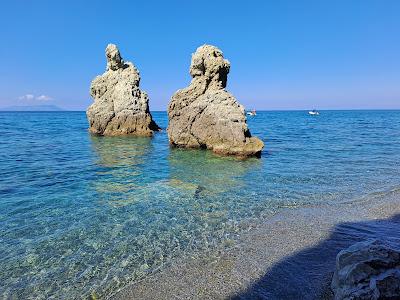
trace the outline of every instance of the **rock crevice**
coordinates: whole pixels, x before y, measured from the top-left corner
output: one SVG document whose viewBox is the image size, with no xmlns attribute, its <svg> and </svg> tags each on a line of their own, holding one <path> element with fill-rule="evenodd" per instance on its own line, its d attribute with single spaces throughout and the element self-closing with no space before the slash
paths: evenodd
<svg viewBox="0 0 400 300">
<path fill-rule="evenodd" d="M 89 129 L 91 133 L 102 135 L 128 135 L 151 136 L 153 132 L 159 130 L 159 128 L 152 118 L 148 105 L 149 99 L 147 93 L 139 89 L 140 79 L 140 74 L 136 67 L 130 62 L 124 62 L 117 47 L 113 44 L 109 44 L 106 49 L 107 67 L 105 73 L 95 78 L 91 84 L 90 93 L 95 102 L 87 109 L 87 115 L 90 125 Z"/>
<path fill-rule="evenodd" d="M 168 133 L 170 143 L 175 146 L 193 148 L 206 148 L 221 154 L 243 156 L 259 156 L 264 145 L 262 141 L 255 137 L 252 137 L 247 126 L 244 107 L 238 103 L 234 96 L 225 90 L 230 66 L 229 61 L 224 58 L 221 50 L 214 46 L 208 45 L 203 45 L 196 50 L 192 57 L 190 72 L 192 80 L 188 87 L 177 91 L 172 97 L 168 109 L 169 120 Z"/>
</svg>

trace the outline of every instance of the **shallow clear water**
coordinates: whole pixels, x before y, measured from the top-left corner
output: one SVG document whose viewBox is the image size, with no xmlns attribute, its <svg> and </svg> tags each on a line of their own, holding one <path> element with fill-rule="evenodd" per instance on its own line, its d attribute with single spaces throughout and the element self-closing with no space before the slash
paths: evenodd
<svg viewBox="0 0 400 300">
<path fill-rule="evenodd" d="M 171 259 L 193 255 L 218 247 L 230 246 L 241 230 L 283 208 L 322 203 L 333 204 L 354 199 L 398 186 L 400 171 L 400 111 L 324 111 L 317 117 L 310 116 L 305 112 L 259 112 L 257 116 L 248 120 L 251 131 L 266 143 L 261 159 L 240 160 L 230 157 L 219 157 L 208 151 L 170 149 L 165 130 L 152 138 L 96 137 L 88 135 L 86 117 L 84 112 L 20 113 L 0 113 L 0 298 L 40 298 L 72 299 L 93 294 L 104 296 L 127 283 L 140 278 L 161 267 Z M 152 115 L 161 127 L 167 126 L 166 112 L 156 112 Z"/>
</svg>

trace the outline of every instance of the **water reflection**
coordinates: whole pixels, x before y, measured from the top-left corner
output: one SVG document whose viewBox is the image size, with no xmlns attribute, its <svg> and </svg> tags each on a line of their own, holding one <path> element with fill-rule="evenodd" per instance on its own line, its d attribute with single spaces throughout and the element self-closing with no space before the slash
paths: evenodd
<svg viewBox="0 0 400 300">
<path fill-rule="evenodd" d="M 249 171 L 254 171 L 261 167 L 261 161 L 257 159 L 240 160 L 233 157 L 220 157 L 209 151 L 171 148 L 160 153 L 154 150 L 158 144 L 156 140 L 150 138 L 108 137 L 91 136 L 91 143 L 95 153 L 96 175 L 95 179 L 92 184 L 98 194 L 98 200 L 114 206 L 118 206 L 137 203 L 156 202 L 161 198 L 166 206 L 175 205 L 181 205 L 187 200 L 186 206 L 197 206 L 196 202 L 201 198 L 210 205 L 215 207 L 217 202 L 223 204 L 226 210 L 230 207 L 229 202 L 225 198 L 231 193 L 237 196 L 237 190 L 246 190 L 246 181 L 242 179 Z"/>
<path fill-rule="evenodd" d="M 143 137 L 107 137 L 90 135 L 92 147 L 98 156 L 98 164 L 105 167 L 137 166 L 144 162 L 145 155 L 151 151 L 153 147 L 152 148 L 151 138 Z"/>
<path fill-rule="evenodd" d="M 143 194 L 143 186 L 139 181 L 144 175 L 145 170 L 143 166 L 146 162 L 146 158 L 153 149 L 151 138 L 143 137 L 111 137 L 91 136 L 90 138 L 93 150 L 97 154 L 95 163 L 97 167 L 95 180 L 91 182 L 98 195 L 98 201 L 106 203 L 114 206 L 122 206 L 134 203 L 140 200 L 140 195 Z"/>
<path fill-rule="evenodd" d="M 228 192 L 231 188 L 242 189 L 246 188 L 243 178 L 249 170 L 255 170 L 261 166 L 261 161 L 255 158 L 254 159 L 242 160 L 232 157 L 220 157 L 209 151 L 173 148 L 170 152 L 168 159 L 170 168 L 170 179 L 171 185 L 182 188 L 186 187 L 194 189 L 194 196 L 198 197 L 202 195 L 214 195 Z"/>
</svg>

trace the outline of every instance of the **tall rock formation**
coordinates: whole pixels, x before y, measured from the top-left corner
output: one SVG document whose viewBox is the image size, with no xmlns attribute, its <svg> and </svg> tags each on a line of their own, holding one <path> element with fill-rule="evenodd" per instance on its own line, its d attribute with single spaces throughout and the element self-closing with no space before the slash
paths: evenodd
<svg viewBox="0 0 400 300">
<path fill-rule="evenodd" d="M 168 109 L 169 122 L 168 133 L 170 143 L 175 146 L 193 148 L 206 148 L 220 154 L 242 156 L 259 156 L 264 145 L 260 139 L 252 137 L 246 123 L 245 108 L 237 102 L 234 96 L 225 90 L 230 66 L 229 61 L 224 58 L 221 50 L 214 46 L 208 45 L 203 45 L 196 50 L 192 57 L 190 69 L 192 80 L 189 87 L 179 90 L 172 96 Z"/>
<path fill-rule="evenodd" d="M 117 47 L 113 44 L 109 44 L 106 49 L 107 67 L 105 73 L 95 78 L 91 84 L 90 93 L 95 102 L 87 109 L 87 115 L 90 127 L 90 133 L 109 136 L 118 135 L 152 136 L 153 131 L 160 129 L 152 119 L 148 103 L 149 102 L 148 95 L 143 91 L 139 89 L 140 77 L 139 72 L 135 66 L 130 62 L 124 62 Z"/>
</svg>

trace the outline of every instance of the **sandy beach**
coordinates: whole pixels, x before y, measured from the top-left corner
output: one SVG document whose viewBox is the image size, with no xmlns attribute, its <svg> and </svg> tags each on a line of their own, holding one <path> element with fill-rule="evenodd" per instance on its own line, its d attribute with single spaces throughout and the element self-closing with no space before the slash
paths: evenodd
<svg viewBox="0 0 400 300">
<path fill-rule="evenodd" d="M 260 224 L 254 229 L 243 234 L 237 244 L 227 251 L 203 258 L 191 259 L 187 261 L 176 261 L 165 269 L 141 281 L 126 287 L 114 295 L 109 299 L 331 299 L 329 287 L 334 267 L 336 254 L 342 249 L 360 240 L 378 237 L 399 240 L 400 234 L 398 227 L 400 208 L 400 190 L 396 189 L 383 193 L 370 195 L 358 200 L 334 205 L 312 206 L 294 209 L 286 209 Z"/>
</svg>

